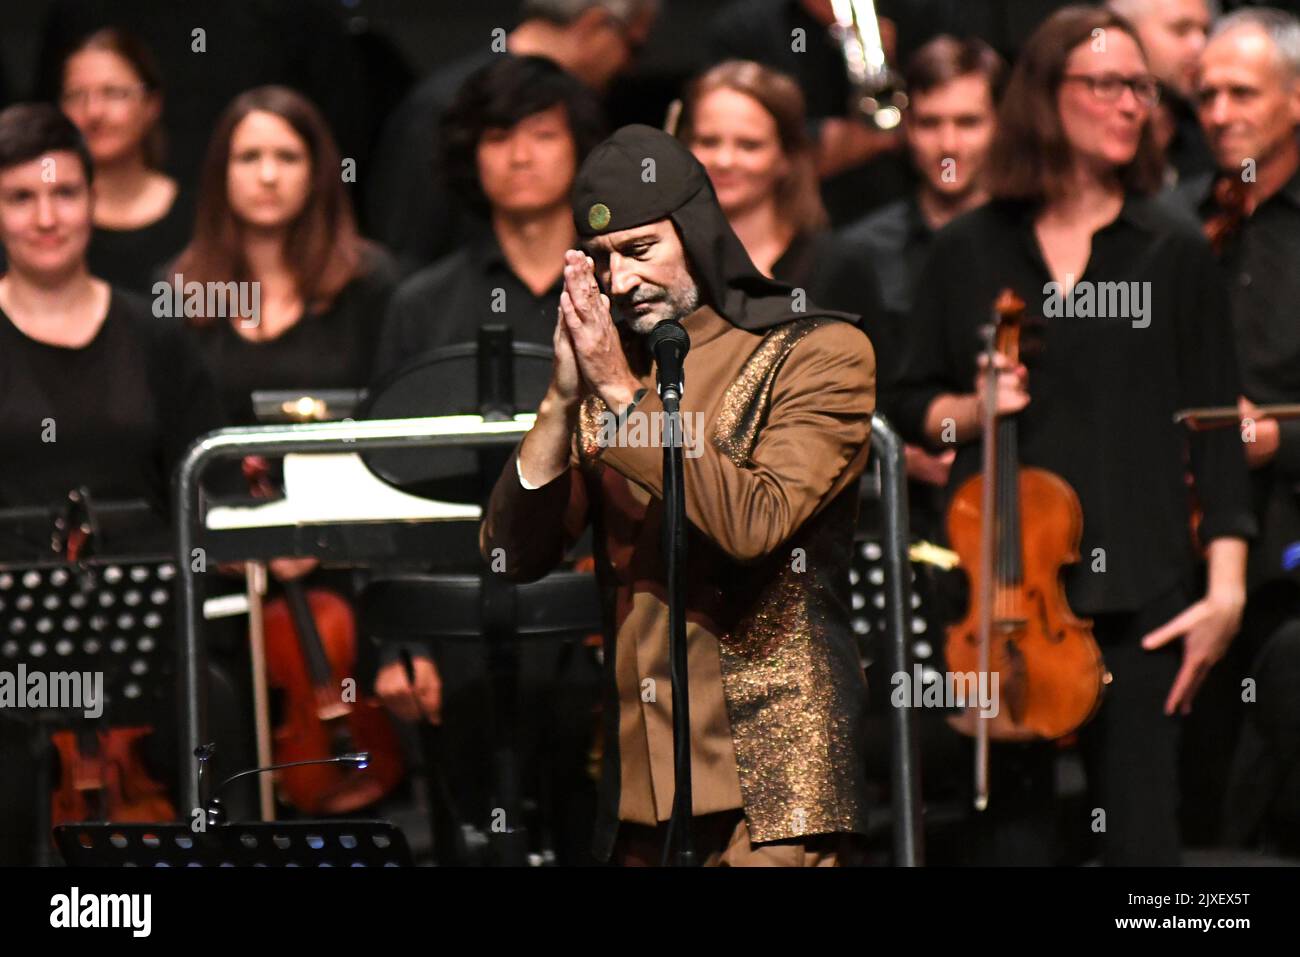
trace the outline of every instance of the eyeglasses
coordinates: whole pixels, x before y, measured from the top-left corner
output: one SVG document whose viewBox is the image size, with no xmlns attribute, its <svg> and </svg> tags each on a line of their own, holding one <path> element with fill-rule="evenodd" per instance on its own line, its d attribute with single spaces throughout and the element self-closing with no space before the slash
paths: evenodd
<svg viewBox="0 0 1300 957">
<path fill-rule="evenodd" d="M 126 86 L 106 86 L 95 89 L 76 89 L 65 91 L 59 99 L 64 108 L 84 108 L 90 100 L 92 95 L 96 95 L 109 105 L 119 105 L 128 102 L 138 94 L 143 92 L 147 86 L 143 83 Z"/>
<path fill-rule="evenodd" d="M 1092 95 L 1102 102 L 1114 102 L 1120 98 L 1124 89 L 1128 88 L 1132 91 L 1136 100 L 1143 105 L 1149 107 L 1156 105 L 1160 97 L 1160 83 L 1154 76 L 1126 77 L 1115 74 L 1089 75 L 1075 74 L 1065 76 L 1061 79 L 1081 82 L 1087 85 Z"/>
</svg>

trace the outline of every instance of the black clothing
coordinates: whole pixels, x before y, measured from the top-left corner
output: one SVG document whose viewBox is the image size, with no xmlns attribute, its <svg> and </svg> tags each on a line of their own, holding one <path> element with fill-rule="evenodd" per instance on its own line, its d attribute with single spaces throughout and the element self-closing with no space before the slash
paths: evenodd
<svg viewBox="0 0 1300 957">
<path fill-rule="evenodd" d="M 153 317 L 144 301 L 114 288 L 105 320 L 93 340 L 79 349 L 50 345 L 27 337 L 0 311 L 0 459 L 7 464 L 0 472 L 0 508 L 59 502 L 69 490 L 86 485 L 94 500 L 146 499 L 164 516 L 168 508 L 172 471 L 194 438 L 225 424 L 211 379 L 180 321 Z"/>
<path fill-rule="evenodd" d="M 1293 857 L 1300 853 L 1300 705 L 1294 690 L 1300 677 L 1300 596 L 1290 587 L 1262 602 L 1253 594 L 1243 622 L 1243 636 L 1262 636 L 1257 652 L 1241 672 L 1257 679 L 1257 699 L 1242 709 L 1242 725 L 1227 780 L 1224 816 L 1227 842 L 1234 846 L 1260 846 L 1275 854 Z"/>
<path fill-rule="evenodd" d="M 913 297 L 935 234 L 923 216 L 916 196 L 913 192 L 906 197 L 892 202 L 844 228 L 839 234 L 844 241 L 865 247 L 866 257 L 876 274 L 881 289 L 885 310 L 902 322 L 911 311 Z"/>
<path fill-rule="evenodd" d="M 171 277 L 162 274 L 190 241 L 193 221 L 193 211 L 189 195 L 178 192 L 171 206 L 159 220 L 137 229 L 123 230 L 94 227 L 87 253 L 87 263 L 90 273 L 116 286 L 152 298 L 154 282 L 165 279 L 170 283 Z"/>
<path fill-rule="evenodd" d="M 1193 106 L 1169 92 L 1163 102 L 1167 103 L 1174 121 L 1174 135 L 1166 149 L 1167 166 L 1176 174 L 1176 182 L 1180 184 L 1189 180 L 1214 172 L 1215 161 Z"/>
<path fill-rule="evenodd" d="M 157 519 L 147 528 L 133 526 L 120 540 L 106 537 L 97 544 L 115 554 L 165 543 L 170 483 L 176 464 L 195 438 L 224 424 L 214 386 L 181 321 L 152 316 L 146 302 L 114 288 L 103 323 L 92 340 L 80 348 L 51 345 L 28 337 L 0 310 L 0 463 L 0 508 L 60 506 L 70 489 L 88 488 L 91 503 L 143 499 L 152 505 Z M 38 766 L 30 751 L 31 729 L 0 714 L 0 865 L 30 864 L 37 825 L 35 797 Z M 29 528 L 0 536 L 0 561 L 22 562 L 49 555 L 49 526 L 38 520 Z M 164 730 L 148 742 L 164 770 L 175 753 Z M 213 690 L 214 706 L 225 703 L 219 688 Z M 0 614 L 0 628 L 9 629 Z"/>
<path fill-rule="evenodd" d="M 1075 292 L 1110 282 L 1148 284 L 1126 288 L 1146 301 L 1130 300 L 1132 318 L 1046 318 L 1041 325 L 1042 354 L 1027 357 L 1031 403 L 1017 416 L 1021 463 L 1053 470 L 1076 490 L 1084 513 L 1081 560 L 1063 572 L 1072 609 L 1083 614 L 1139 610 L 1173 586 L 1191 581 L 1194 568 L 1184 461 L 1188 450 L 1202 511 L 1201 540 L 1254 534 L 1244 457 L 1236 430 L 1215 430 L 1188 436 L 1171 418 L 1183 407 L 1234 404 L 1239 391 L 1224 283 L 1206 242 L 1192 226 L 1148 198 L 1128 197 L 1117 219 L 1092 236 L 1091 257 Z M 1034 206 L 995 201 L 956 220 L 938 233 L 919 286 L 909 329 L 903 377 L 892 404 L 901 432 L 912 441 L 924 442 L 924 418 L 931 401 L 943 393 L 972 393 L 980 330 L 1001 290 L 1011 287 L 1027 305 L 1027 320 L 1051 311 L 1046 285 L 1052 281 L 1033 230 Z M 979 469 L 979 441 L 959 446 L 949 485 L 950 490 Z"/>
<path fill-rule="evenodd" d="M 1283 188 L 1263 202 L 1225 242 L 1220 259 L 1228 281 L 1228 295 L 1239 363 L 1241 393 L 1256 404 L 1300 401 L 1300 327 L 1295 320 L 1295 303 L 1300 302 L 1300 183 L 1299 171 Z M 1252 550 L 1250 568 L 1251 587 L 1282 576 L 1300 582 L 1294 572 L 1283 572 L 1284 550 L 1300 539 L 1300 504 L 1296 489 L 1300 481 L 1300 420 L 1279 420 L 1279 447 L 1273 462 L 1250 473 L 1255 508 L 1261 533 Z M 1186 183 L 1178 192 L 1204 220 L 1217 209 L 1212 193 L 1212 176 L 1207 174 Z"/>
<path fill-rule="evenodd" d="M 598 700 L 599 666 L 577 638 L 519 645 L 517 713 L 542 715 L 542 720 L 523 723 L 517 728 L 518 786 L 539 808 L 529 827 L 555 833 L 561 863 L 591 862 L 590 835 L 595 809 L 595 784 L 586 766 L 595 725 L 591 716 Z M 513 272 L 492 229 L 481 229 L 469 245 L 406 278 L 393 293 L 376 357 L 373 380 L 376 384 L 423 353 L 442 346 L 475 341 L 481 324 L 508 325 L 515 341 L 551 347 L 563 283 L 562 274 L 538 296 Z M 400 660 L 402 652 L 435 660 L 442 684 L 445 737 L 442 760 L 449 787 L 465 824 L 483 828 L 490 823 L 495 772 L 481 757 L 494 747 L 489 730 L 494 719 L 489 662 L 482 644 L 450 640 L 388 642 L 373 651 L 375 668 Z M 483 569 L 478 555 L 464 555 L 458 571 L 475 575 Z M 522 382 L 516 379 L 517 401 L 526 404 L 539 397 L 524 397 Z M 442 562 L 457 561 L 455 556 L 445 555 Z"/>
<path fill-rule="evenodd" d="M 236 425 L 257 424 L 250 394 L 255 390 L 361 388 L 367 384 L 384 313 L 395 284 L 395 268 L 387 254 L 374 248 L 367 256 L 369 269 L 346 285 L 326 311 L 308 314 L 275 339 L 255 342 L 242 337 L 231 322 L 239 320 L 217 319 L 196 330 L 202 351 L 217 382 L 229 420 Z"/>
<path fill-rule="evenodd" d="M 916 193 L 888 204 L 842 230 L 840 237 L 861 250 L 861 259 L 870 265 L 879 279 L 894 354 L 901 357 L 907 351 L 903 345 L 909 333 L 908 323 L 915 293 L 935 235 L 922 213 Z M 914 537 L 929 540 L 942 539 L 944 490 L 938 486 L 909 478 L 908 491 L 910 529 Z M 901 374 L 897 359 L 891 368 L 878 366 L 878 409 L 888 418 L 893 419 L 891 383 Z M 932 594 L 936 584 L 933 566 L 920 568 L 919 588 Z"/>
<path fill-rule="evenodd" d="M 1193 715 L 1188 736 L 1204 731 L 1196 766 L 1209 776 L 1201 790 L 1216 796 L 1227 781 L 1224 821 L 1227 840 L 1238 845 L 1258 840 L 1277 850 L 1287 843 L 1284 833 L 1297 819 L 1292 809 L 1288 826 L 1286 790 L 1297 786 L 1295 738 L 1286 734 L 1287 721 L 1295 722 L 1278 693 L 1288 669 L 1294 672 L 1300 640 L 1300 573 L 1287 567 L 1287 553 L 1300 539 L 1300 420 L 1279 420 L 1279 447 L 1271 463 L 1250 470 L 1252 502 L 1261 533 L 1252 544 L 1248 568 L 1249 598 L 1242 625 L 1226 663 L 1231 669 L 1221 687 L 1210 684 L 1200 694 L 1211 699 Z M 1219 258 L 1226 273 L 1243 394 L 1257 404 L 1300 401 L 1300 340 L 1293 313 L 1300 286 L 1300 171 L 1223 237 Z M 1213 172 L 1182 182 L 1176 196 L 1203 221 L 1219 212 L 1213 193 Z M 1232 675 L 1258 678 L 1258 703 L 1241 708 L 1239 680 Z M 1223 745 L 1239 730 L 1237 754 L 1230 756 Z"/>
<path fill-rule="evenodd" d="M 841 240 L 832 233 L 821 232 L 816 234 L 797 234 L 772 268 L 774 278 L 795 288 L 803 288 L 810 299 L 826 306 L 859 316 L 859 326 L 871 341 L 876 358 L 877 396 L 881 393 L 882 382 L 896 373 L 898 359 L 892 327 L 886 316 L 880 289 L 873 271 L 863 268 L 862 250 Z"/>
<path fill-rule="evenodd" d="M 551 286 L 538 296 L 513 272 L 492 230 L 483 231 L 468 247 L 416 272 L 400 284 L 391 299 L 376 354 L 373 380 L 377 381 L 421 353 L 449 344 L 476 341 L 478 328 L 485 324 L 502 324 L 511 328 L 515 341 L 551 346 L 563 284 L 562 272 Z"/>
<path fill-rule="evenodd" d="M 722 211 L 705 168 L 680 141 L 659 129 L 634 123 L 620 129 L 592 150 L 577 174 L 572 193 L 574 221 L 578 234 L 584 238 L 624 230 L 669 217 L 676 226 L 703 304 L 708 304 L 733 325 L 751 331 L 763 330 L 792 320 L 815 316 L 854 321 L 858 317 L 794 300 L 790 286 L 764 277 L 753 264 Z M 654 162 L 654 176 L 647 176 L 647 159 Z"/>
<path fill-rule="evenodd" d="M 429 264 L 454 250 L 468 227 L 465 216 L 448 192 L 439 155 L 439 122 L 466 78 L 501 55 L 484 50 L 444 66 L 424 79 L 404 98 L 387 121 L 373 154 L 371 178 L 376 185 L 367 191 L 366 199 L 367 233 L 393 252 L 404 275 Z"/>
<path fill-rule="evenodd" d="M 992 743 L 990 755 L 990 802 L 987 811 L 975 813 L 967 840 L 968 865 L 1056 866 L 1082 862 L 1066 856 L 1080 844 L 1079 834 L 1100 834 L 1102 863 L 1107 866 L 1173 866 L 1180 863 L 1178 752 L 1183 719 L 1163 714 L 1163 703 L 1179 669 L 1183 654 L 1175 643 L 1152 652 L 1142 648 L 1140 638 L 1181 611 L 1193 600 L 1190 592 L 1177 588 L 1156 597 L 1138 611 L 1096 615 L 1092 629 L 1113 680 L 1108 686 L 1097 714 L 1079 730 L 1079 746 L 1087 777 L 1087 801 L 1077 814 L 1068 816 L 1070 831 L 1060 835 L 1055 828 L 1063 816 L 1054 795 L 1055 763 L 1061 754 L 1057 742 Z"/>
</svg>

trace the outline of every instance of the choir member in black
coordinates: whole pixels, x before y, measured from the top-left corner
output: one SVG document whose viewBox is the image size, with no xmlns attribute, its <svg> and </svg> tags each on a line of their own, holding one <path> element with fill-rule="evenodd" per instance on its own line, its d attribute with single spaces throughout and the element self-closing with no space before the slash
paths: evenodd
<svg viewBox="0 0 1300 957">
<path fill-rule="evenodd" d="M 1177 756 L 1180 718 L 1235 634 L 1244 606 L 1246 539 L 1253 534 L 1244 455 L 1236 432 L 1205 432 L 1189 440 L 1172 419 L 1177 408 L 1237 402 L 1238 387 L 1224 285 L 1209 248 L 1193 225 L 1147 196 L 1160 185 L 1162 161 L 1148 122 L 1159 89 L 1131 26 L 1105 10 L 1075 5 L 1052 15 L 1030 38 L 1005 92 L 990 160 L 991 201 L 941 230 L 922 276 L 909 331 L 908 354 L 894 406 L 904 433 L 940 449 L 946 440 L 957 443 L 950 490 L 978 469 L 982 381 L 975 381 L 980 329 L 1001 289 L 1012 288 L 1041 322 L 1042 350 L 1029 371 L 999 358 L 998 413 L 1018 416 L 1020 460 L 1056 472 L 1077 491 L 1083 512 L 1082 561 L 1068 567 L 1063 579 L 1072 610 L 1091 619 L 1112 680 L 1097 713 L 1079 734 L 1094 808 L 1104 811 L 1103 860 L 1108 863 L 1176 863 L 1179 857 Z M 995 746 L 991 803 L 977 824 L 975 845 L 986 860 L 1051 862 L 1052 744 Z M 1185 474 L 1188 453 L 1202 512 L 1199 532 L 1208 564 L 1206 593 L 1196 598 Z M 1084 318 L 1072 306 L 1104 283 L 1128 283 L 1129 308 L 1093 307 Z M 1094 814 L 1073 824 L 1088 835 L 1102 818 Z"/>
<path fill-rule="evenodd" d="M 843 239 L 863 248 L 863 259 L 877 271 L 890 324 L 899 338 L 907 335 L 904 326 L 935 232 L 961 214 L 980 206 L 989 198 L 984 173 L 996 123 L 996 106 L 1005 74 L 1005 63 L 991 47 L 977 38 L 958 39 L 947 35 L 934 38 L 911 55 L 904 72 L 910 102 L 903 121 L 903 131 L 917 186 L 908 194 L 842 230 Z M 955 452 L 950 447 L 937 455 L 909 442 L 905 448 L 907 472 L 913 481 L 909 493 L 913 533 L 932 540 L 939 534 L 939 497 L 933 493 L 946 484 Z M 888 414 L 889 394 L 881 398 Z"/>
<path fill-rule="evenodd" d="M 160 75 L 152 54 L 136 37 L 117 29 L 99 30 L 76 45 L 64 60 L 60 101 L 64 111 L 81 130 L 96 166 L 94 228 L 88 253 L 89 269 L 112 283 L 145 295 L 162 269 L 182 249 L 189 237 L 192 212 L 188 198 L 180 193 L 178 182 L 163 172 L 164 134 L 161 124 L 163 101 Z"/>
<path fill-rule="evenodd" d="M 1231 14 L 1216 23 L 1201 59 L 1198 94 L 1201 121 L 1218 166 L 1218 175 L 1206 174 L 1186 183 L 1182 192 L 1213 234 L 1229 279 L 1229 298 L 1241 371 L 1241 409 L 1259 538 L 1253 543 L 1248 565 L 1250 593 L 1242 629 L 1240 675 L 1225 684 L 1225 701 L 1240 702 L 1240 678 L 1251 677 L 1262 683 L 1258 699 L 1232 714 L 1216 716 L 1213 728 L 1221 740 L 1227 720 L 1246 712 L 1225 818 L 1231 840 L 1281 839 L 1280 832 L 1289 827 L 1292 854 L 1300 847 L 1300 805 L 1281 800 L 1288 774 L 1292 796 L 1300 785 L 1294 739 L 1285 737 L 1286 721 L 1296 724 L 1294 694 L 1265 693 L 1264 682 L 1300 664 L 1300 582 L 1286 551 L 1300 540 L 1300 420 L 1271 418 L 1259 413 L 1258 404 L 1300 402 L 1300 338 L 1294 312 L 1300 297 L 1300 144 L 1300 20 L 1278 10 L 1250 9 Z"/>
<path fill-rule="evenodd" d="M 359 236 L 341 174 L 341 160 L 333 138 L 319 110 L 300 93 L 275 86 L 255 88 L 236 97 L 217 121 L 201 173 L 194 236 L 160 285 L 159 296 L 170 296 L 168 285 L 238 283 L 241 291 L 237 308 L 227 308 L 234 300 L 205 298 L 200 315 L 187 314 L 216 379 L 231 424 L 256 424 L 251 395 L 254 390 L 302 390 L 359 388 L 368 381 L 382 317 L 395 282 L 395 269 L 387 253 Z M 317 566 L 312 558 L 275 558 L 269 565 L 277 579 L 293 580 L 309 573 Z M 350 586 L 344 575 L 331 575 L 328 582 L 344 592 Z M 209 301 L 223 306 L 216 315 L 206 313 Z"/>
<path fill-rule="evenodd" d="M 144 500 L 151 505 L 165 529 L 171 476 L 185 450 L 195 438 L 223 424 L 218 399 L 208 373 L 180 322 L 153 317 L 147 303 L 91 274 L 85 255 L 92 231 L 92 158 L 77 128 L 52 106 L 21 104 L 0 112 L 0 237 L 9 267 L 0 280 L 0 462 L 0 508 L 59 505 L 71 489 L 85 487 L 94 501 Z M 32 848 L 34 786 L 26 732 L 0 715 L 0 863 L 24 863 Z M 0 541 L 0 560 L 20 561 L 48 553 L 48 542 Z"/>
<path fill-rule="evenodd" d="M 1196 71 L 1212 19 L 1209 0 L 1108 0 L 1107 6 L 1133 25 L 1145 49 L 1151 70 L 1161 83 L 1162 96 L 1153 113 L 1153 126 L 1159 143 L 1167 154 L 1166 180 L 1172 182 L 1212 170 L 1214 163 L 1198 122 L 1194 103 Z"/>
<path fill-rule="evenodd" d="M 618 74 L 624 71 L 647 40 L 658 10 L 658 0 L 521 0 L 519 24 L 504 37 L 438 69 L 416 86 L 389 118 L 375 151 L 366 202 L 367 231 L 393 251 L 405 275 L 454 251 L 473 229 L 473 218 L 462 217 L 455 201 L 455 190 L 439 160 L 446 150 L 439 142 L 439 121 L 468 77 L 508 53 L 515 56 L 543 56 L 558 64 L 597 94 L 605 91 Z"/>
<path fill-rule="evenodd" d="M 896 131 L 879 131 L 862 118 L 848 115 L 851 90 L 843 48 L 830 32 L 835 20 L 831 0 L 735 0 L 716 15 L 708 36 L 708 64 L 733 59 L 756 61 L 794 77 L 805 97 L 818 174 L 823 180 L 823 198 L 835 226 L 842 226 L 901 194 L 905 188 L 905 164 L 893 150 L 900 144 Z M 885 46 L 892 51 L 894 30 L 887 19 L 882 24 Z"/>
<path fill-rule="evenodd" d="M 237 96 L 217 122 L 201 174 L 194 235 L 157 290 L 160 297 L 179 284 L 242 283 L 240 308 L 257 300 L 256 315 L 190 315 L 221 391 L 231 422 L 253 425 L 252 390 L 357 388 L 368 381 L 382 318 L 396 279 L 391 259 L 381 248 L 360 238 L 341 175 L 341 160 L 333 138 L 319 110 L 302 95 L 283 87 L 260 87 Z"/>
<path fill-rule="evenodd" d="M 443 121 L 444 162 L 452 188 L 478 220 L 472 239 L 465 247 L 422 269 L 404 281 L 393 296 L 376 359 L 376 378 L 381 378 L 419 354 L 442 345 L 475 340 L 479 326 L 490 323 L 509 325 L 516 340 L 551 346 L 555 305 L 561 288 L 564 253 L 576 240 L 568 198 L 579 163 L 604 134 L 599 102 L 583 84 L 548 59 L 528 56 L 502 58 L 472 75 L 462 87 Z"/>
<path fill-rule="evenodd" d="M 864 268 L 857 250 L 849 248 L 828 230 L 828 217 L 819 193 L 812 145 L 807 138 L 803 95 L 792 78 L 752 61 L 727 61 L 711 69 L 692 83 L 685 98 L 680 135 L 708 172 L 718 203 L 759 272 L 802 290 L 807 298 L 825 306 L 861 316 L 861 327 L 873 343 L 880 368 L 891 366 L 890 331 L 885 324 L 879 288 L 872 271 Z"/>
<path fill-rule="evenodd" d="M 605 134 L 598 100 L 582 82 L 541 56 L 502 57 L 468 78 L 445 116 L 441 132 L 449 183 L 480 221 L 469 245 L 405 279 L 393 297 L 376 362 L 376 382 L 422 353 L 443 345 L 474 341 L 480 325 L 509 325 L 516 341 L 552 347 L 566 251 L 577 243 L 569 195 L 580 163 Z M 569 644 L 525 643 L 519 647 L 521 708 L 546 716 L 523 730 L 521 786 L 545 808 L 543 819 L 530 822 L 555 831 L 561 860 L 587 860 L 594 791 L 584 772 L 586 751 L 592 740 L 596 674 L 587 655 L 572 655 Z M 421 673 L 441 675 L 450 785 L 468 823 L 482 827 L 490 793 L 490 770 L 479 757 L 489 745 L 483 731 L 494 718 L 485 710 L 486 671 L 481 646 L 447 641 L 434 647 L 419 643 L 383 649 L 375 689 L 395 715 L 415 719 L 422 711 Z M 418 669 L 413 688 L 398 657 L 402 649 Z M 465 556 L 468 571 L 479 572 L 478 556 Z"/>
</svg>

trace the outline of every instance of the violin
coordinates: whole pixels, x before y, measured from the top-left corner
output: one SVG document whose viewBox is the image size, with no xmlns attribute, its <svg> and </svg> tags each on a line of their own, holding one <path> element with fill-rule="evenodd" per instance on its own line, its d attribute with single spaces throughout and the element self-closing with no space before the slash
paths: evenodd
<svg viewBox="0 0 1300 957">
<path fill-rule="evenodd" d="M 278 764 L 334 757 L 364 751 L 371 755 L 366 767 L 356 768 L 335 764 L 316 764 L 278 770 L 275 780 L 281 800 L 308 815 L 347 814 L 371 804 L 390 793 L 404 777 L 404 762 L 401 746 L 381 702 L 373 696 L 360 695 L 355 687 L 356 626 L 353 608 L 344 598 L 325 588 L 306 588 L 299 582 L 282 582 L 283 595 L 264 604 L 262 611 L 267 676 L 272 687 L 283 691 L 283 708 L 273 734 L 273 763 Z M 252 456 L 244 462 L 244 472 L 258 496 L 272 495 L 267 463 Z"/>
<path fill-rule="evenodd" d="M 263 612 L 266 635 L 267 670 L 271 685 L 285 692 L 282 719 L 273 732 L 275 764 L 339 756 L 360 751 L 370 752 L 370 762 L 358 770 L 337 764 L 316 764 L 277 770 L 276 782 L 282 801 L 308 814 L 346 814 L 371 804 L 390 793 L 405 776 L 401 747 L 381 703 L 371 696 L 345 696 L 345 678 L 355 674 L 356 652 L 355 616 L 351 607 L 341 596 L 322 588 L 305 589 L 299 582 L 283 582 L 284 597 L 267 602 Z"/>
<path fill-rule="evenodd" d="M 153 778 L 138 755 L 138 745 L 153 732 L 152 725 L 57 731 L 50 737 L 59 759 L 60 782 L 51 794 L 51 826 L 90 820 L 143 823 L 175 820 L 176 812 L 164 784 Z M 98 531 L 87 491 L 79 489 L 69 493 L 67 506 L 56 524 L 54 545 L 64 561 L 73 564 L 83 563 L 90 554 Z"/>
<path fill-rule="evenodd" d="M 176 820 L 176 813 L 163 784 L 151 777 L 138 756 L 137 744 L 154 731 L 151 726 L 114 728 L 81 732 L 68 730 L 52 733 L 51 739 L 59 758 L 62 779 L 51 796 L 51 825 L 85 821 L 100 821 L 144 823 Z"/>
<path fill-rule="evenodd" d="M 970 705 L 949 721 L 958 731 L 976 737 L 976 808 L 988 806 L 988 740 L 1059 739 L 1077 730 L 1096 712 L 1109 677 L 1089 621 L 1076 617 L 1068 606 L 1060 578 L 1061 567 L 1078 561 L 1083 515 L 1077 494 L 1063 478 L 1047 470 L 1019 465 L 1016 416 L 996 414 L 996 353 L 1018 365 L 1024 302 L 1007 289 L 996 302 L 994 325 L 985 330 L 987 355 L 982 470 L 958 487 L 947 516 L 948 538 L 971 582 L 971 597 L 965 618 L 949 627 L 946 645 L 948 671 L 986 676 L 997 714 Z"/>
</svg>

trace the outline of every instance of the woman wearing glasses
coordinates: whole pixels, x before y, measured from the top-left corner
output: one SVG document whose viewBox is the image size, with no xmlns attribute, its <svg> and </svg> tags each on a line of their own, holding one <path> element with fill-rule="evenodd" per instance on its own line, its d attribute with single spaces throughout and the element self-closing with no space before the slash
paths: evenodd
<svg viewBox="0 0 1300 957">
<path fill-rule="evenodd" d="M 1150 196 L 1160 184 L 1162 162 L 1148 121 L 1158 93 L 1139 40 L 1128 22 L 1103 9 L 1075 6 L 1055 13 L 1031 36 L 1009 82 L 989 163 L 993 201 L 940 231 L 919 285 L 896 407 L 902 431 L 934 448 L 957 445 L 950 491 L 979 469 L 983 382 L 976 380 L 979 334 L 1000 291 L 1009 287 L 1027 304 L 1026 318 L 1039 320 L 1041 350 L 1027 368 L 999 360 L 998 414 L 1017 417 L 1021 464 L 1051 469 L 1074 487 L 1083 509 L 1082 560 L 1063 572 L 1069 605 L 1090 619 L 1113 681 L 1079 740 L 1091 794 L 1064 834 L 1053 834 L 1054 744 L 995 745 L 989 809 L 980 816 L 976 855 L 988 863 L 1057 863 L 1056 837 L 1080 848 L 1099 836 L 1105 864 L 1178 863 L 1178 714 L 1186 712 L 1207 672 L 1224 653 L 1239 624 L 1244 598 L 1245 539 L 1252 534 L 1243 450 L 1235 430 L 1203 433 L 1188 441 L 1171 417 L 1182 406 L 1234 405 L 1238 391 L 1224 286 L 1209 249 L 1194 227 L 1168 215 Z M 1208 580 L 1201 590 L 1189 534 L 1188 460 L 1203 514 L 1198 535 L 1205 547 Z"/>
<path fill-rule="evenodd" d="M 108 27 L 85 38 L 63 60 L 60 101 L 64 112 L 80 128 L 95 164 L 94 228 L 88 254 L 90 271 L 118 286 L 148 294 L 163 265 L 178 253 L 188 240 L 192 208 L 175 181 L 162 171 L 164 146 L 161 79 L 152 54 L 138 39 L 120 30 Z"/>
</svg>

